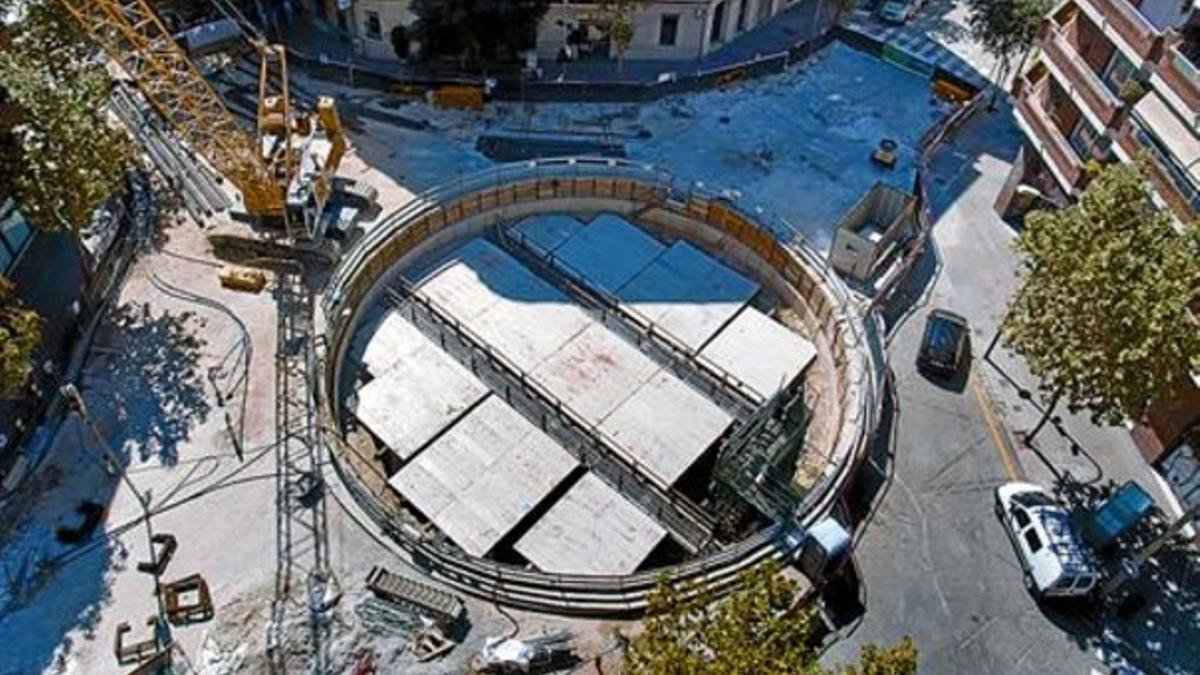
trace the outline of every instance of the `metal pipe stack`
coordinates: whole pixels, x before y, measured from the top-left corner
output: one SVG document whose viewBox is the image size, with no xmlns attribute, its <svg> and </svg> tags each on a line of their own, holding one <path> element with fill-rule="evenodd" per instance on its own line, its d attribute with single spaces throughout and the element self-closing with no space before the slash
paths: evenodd
<svg viewBox="0 0 1200 675">
<path fill-rule="evenodd" d="M 168 129 L 166 123 L 142 99 L 128 83 L 117 82 L 111 98 L 113 111 L 148 155 L 158 171 L 179 194 L 185 208 L 193 218 L 202 223 L 216 214 L 229 209 L 232 204 L 228 194 L 219 187 L 221 179 Z"/>
</svg>

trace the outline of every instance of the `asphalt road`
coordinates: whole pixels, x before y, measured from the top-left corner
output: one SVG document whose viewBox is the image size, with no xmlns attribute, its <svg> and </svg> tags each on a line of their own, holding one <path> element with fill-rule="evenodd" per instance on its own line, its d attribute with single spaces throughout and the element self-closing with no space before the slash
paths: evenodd
<svg viewBox="0 0 1200 675">
<path fill-rule="evenodd" d="M 867 612 L 848 638 L 831 647 L 825 658 L 831 664 L 852 659 L 865 643 L 890 644 L 909 634 L 917 641 L 922 673 L 1086 673 L 1099 664 L 1092 651 L 1053 615 L 1045 613 L 1024 591 L 1021 572 L 1010 543 L 992 511 L 992 491 L 998 484 L 1023 476 L 1021 461 L 1005 442 L 1004 422 L 995 415 L 978 355 L 983 351 L 1014 281 L 1014 260 L 1009 244 L 1014 232 L 994 215 L 991 206 L 1019 145 L 1019 136 L 1007 111 L 977 117 L 937 159 L 933 199 L 940 216 L 935 229 L 937 256 L 926 267 L 928 297 L 912 298 L 913 314 L 898 326 L 890 350 L 897 402 L 892 478 L 857 550 Z M 941 306 L 963 313 L 972 323 L 975 358 L 969 376 L 950 383 L 934 383 L 917 372 L 913 360 L 928 309 Z"/>
</svg>

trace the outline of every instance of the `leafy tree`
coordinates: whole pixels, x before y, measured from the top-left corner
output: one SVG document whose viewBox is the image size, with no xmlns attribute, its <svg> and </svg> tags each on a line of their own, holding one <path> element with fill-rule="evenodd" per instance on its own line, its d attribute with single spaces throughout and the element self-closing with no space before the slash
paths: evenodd
<svg viewBox="0 0 1200 675">
<path fill-rule="evenodd" d="M 1171 217 L 1156 206 L 1138 165 L 1112 165 L 1099 172 L 1074 205 L 1058 211 L 1031 212 L 1015 245 L 1022 256 L 1023 280 L 1012 301 L 1002 329 L 1007 342 L 1024 357 L 1055 403 L 1064 396 L 1072 409 L 1090 409 L 1095 419 L 1114 424 L 1139 418 L 1148 404 L 1174 393 L 1200 366 L 1200 333 L 1193 312 L 1200 302 L 1200 229 L 1189 226 L 1181 233 L 1173 229 Z"/>
<path fill-rule="evenodd" d="M 23 15 L 10 48 L 0 52 L 0 86 L 20 112 L 20 120 L 9 130 L 0 161 L 0 193 L 13 196 L 32 225 L 44 229 L 75 229 L 87 223 L 95 210 L 119 187 L 124 169 L 132 158 L 132 148 L 127 136 L 105 115 L 111 84 L 108 75 L 83 36 L 55 4 L 42 0 L 23 4 Z"/>
<path fill-rule="evenodd" d="M 439 57 L 456 57 L 468 62 L 475 63 L 514 58 L 518 52 L 531 46 L 534 42 L 537 26 L 549 7 L 549 0 L 413 0 L 409 10 L 418 17 L 413 27 L 413 37 L 421 43 L 421 58 L 429 60 Z"/>
<path fill-rule="evenodd" d="M 819 666 L 817 652 L 814 648 L 814 632 L 818 622 L 814 608 L 801 602 L 797 583 L 781 574 L 778 563 L 768 562 L 745 572 L 740 589 L 718 603 L 707 593 L 672 587 L 664 578 L 651 595 L 643 632 L 631 641 L 626 655 L 625 668 L 630 675 L 758 675 L 764 673 L 780 675 L 817 675 L 828 673 Z M 861 662 L 842 671 L 847 675 L 909 675 L 916 670 L 916 649 L 908 638 L 893 649 L 864 648 Z"/>
<path fill-rule="evenodd" d="M 974 38 L 991 54 L 998 59 L 999 67 L 996 87 L 993 91 L 993 105 L 995 101 L 995 93 L 1010 71 L 1013 56 L 1019 53 L 1027 54 L 1034 41 L 1045 14 L 1049 8 L 1049 0 L 968 0 L 969 6 L 968 25 Z"/>
<path fill-rule="evenodd" d="M 408 30 L 403 24 L 398 24 L 390 31 L 390 42 L 394 52 L 399 59 L 408 59 L 410 48 L 410 40 Z"/>
<path fill-rule="evenodd" d="M 34 311 L 25 307 L 14 295 L 15 289 L 11 281 L 0 275 L 0 398 L 8 398 L 18 396 L 32 369 L 32 357 L 41 341 L 40 319 Z"/>
<path fill-rule="evenodd" d="M 616 54 L 618 65 L 618 73 L 623 73 L 625 56 L 634 36 L 635 31 L 634 16 L 637 10 L 644 6 L 646 0 L 600 0 L 597 4 L 597 16 L 600 29 L 608 36 L 610 43 Z"/>
</svg>

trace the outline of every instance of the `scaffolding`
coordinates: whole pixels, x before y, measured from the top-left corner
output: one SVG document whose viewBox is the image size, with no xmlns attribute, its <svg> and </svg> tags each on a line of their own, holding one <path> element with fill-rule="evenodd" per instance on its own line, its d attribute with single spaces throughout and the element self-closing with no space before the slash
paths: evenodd
<svg viewBox="0 0 1200 675">
<path fill-rule="evenodd" d="M 713 500 L 719 532 L 726 536 L 732 535 L 741 522 L 757 514 L 777 522 L 788 520 L 804 495 L 792 480 L 795 465 L 802 452 L 810 413 L 804 402 L 804 387 L 798 382 L 779 391 L 728 438 L 719 451 L 714 472 Z"/>
<path fill-rule="evenodd" d="M 290 617 L 297 614 L 309 620 L 310 633 L 306 641 L 312 652 L 311 673 L 331 672 L 330 650 L 331 623 L 323 616 L 332 578 L 329 556 L 326 503 L 321 466 L 321 445 L 318 438 L 316 388 L 310 386 L 317 373 L 317 347 L 313 328 L 314 294 L 305 284 L 301 270 L 296 272 L 278 271 L 276 289 L 277 315 L 277 340 L 275 376 L 277 565 L 272 616 L 268 637 L 268 651 L 271 673 L 288 673 L 286 658 L 290 650 L 285 644 L 284 631 Z"/>
</svg>

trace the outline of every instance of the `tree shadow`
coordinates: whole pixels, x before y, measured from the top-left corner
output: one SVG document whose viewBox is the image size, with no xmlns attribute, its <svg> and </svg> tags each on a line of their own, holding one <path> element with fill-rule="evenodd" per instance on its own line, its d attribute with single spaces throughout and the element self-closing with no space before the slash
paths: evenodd
<svg viewBox="0 0 1200 675">
<path fill-rule="evenodd" d="M 1177 536 L 1144 563 L 1137 576 L 1085 613 L 1050 607 L 1043 608 L 1047 617 L 1072 637 L 1080 647 L 1096 653 L 1103 663 L 1114 672 L 1140 672 L 1182 675 L 1195 672 L 1195 665 L 1200 662 L 1200 620 L 1200 553 L 1191 548 L 1184 538 Z M 1142 523 L 1131 533 L 1122 538 L 1116 551 L 1108 556 L 1109 566 L 1116 566 L 1118 560 L 1128 560 L 1142 547 L 1161 535 L 1169 525 L 1164 520 L 1151 518 Z M 1091 486 L 1085 486 L 1086 491 L 1096 490 Z"/>
<path fill-rule="evenodd" d="M 178 461 L 178 445 L 189 438 L 194 428 L 206 420 L 212 405 L 207 401 L 203 369 L 199 366 L 204 342 L 196 336 L 191 312 L 152 314 L 149 305 L 124 304 L 109 312 L 93 351 L 95 361 L 89 369 L 84 385 L 85 395 L 93 417 L 108 438 L 113 450 L 132 460 L 135 451 L 139 460 L 144 462 L 156 457 L 163 465 L 172 466 Z"/>
</svg>

